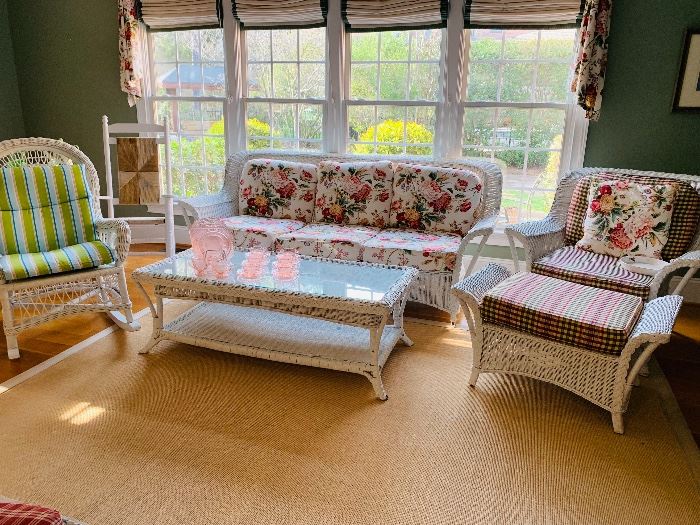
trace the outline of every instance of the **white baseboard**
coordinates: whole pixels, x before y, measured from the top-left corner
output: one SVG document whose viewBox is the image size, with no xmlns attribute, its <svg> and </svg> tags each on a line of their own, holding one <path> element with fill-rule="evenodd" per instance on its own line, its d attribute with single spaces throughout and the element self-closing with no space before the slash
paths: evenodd
<svg viewBox="0 0 700 525">
<path fill-rule="evenodd" d="M 148 244 L 150 243 L 165 244 L 165 234 L 164 229 L 161 225 L 157 226 L 139 224 L 131 225 L 131 242 L 134 244 Z M 174 231 L 176 244 L 191 244 L 187 227 L 182 225 L 175 225 Z"/>
</svg>

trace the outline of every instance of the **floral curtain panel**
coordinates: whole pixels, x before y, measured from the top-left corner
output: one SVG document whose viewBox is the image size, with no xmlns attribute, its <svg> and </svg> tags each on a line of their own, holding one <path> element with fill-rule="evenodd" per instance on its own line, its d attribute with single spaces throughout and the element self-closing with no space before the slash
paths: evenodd
<svg viewBox="0 0 700 525">
<path fill-rule="evenodd" d="M 138 98 L 142 97 L 142 80 L 140 72 L 140 33 L 137 0 L 119 0 L 118 7 L 119 37 L 120 75 L 121 90 L 128 95 L 129 106 L 134 106 Z"/>
<path fill-rule="evenodd" d="M 612 0 L 586 0 L 585 2 L 581 26 L 579 48 L 572 85 L 572 92 L 576 93 L 578 105 L 586 111 L 586 118 L 597 121 L 600 114 L 608 50 L 608 41 Z"/>
</svg>

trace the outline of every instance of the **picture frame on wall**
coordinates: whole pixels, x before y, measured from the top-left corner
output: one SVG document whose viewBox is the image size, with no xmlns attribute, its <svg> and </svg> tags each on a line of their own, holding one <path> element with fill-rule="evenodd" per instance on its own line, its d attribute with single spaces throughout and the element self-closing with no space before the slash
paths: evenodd
<svg viewBox="0 0 700 525">
<path fill-rule="evenodd" d="M 689 111 L 700 112 L 700 28 L 687 29 L 685 36 L 683 52 L 676 86 L 673 107 L 673 111 Z"/>
</svg>

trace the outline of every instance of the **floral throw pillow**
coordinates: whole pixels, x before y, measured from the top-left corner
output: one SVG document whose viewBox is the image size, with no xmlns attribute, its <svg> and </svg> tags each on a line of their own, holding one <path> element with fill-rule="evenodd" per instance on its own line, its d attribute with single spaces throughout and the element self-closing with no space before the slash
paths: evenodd
<svg viewBox="0 0 700 525">
<path fill-rule="evenodd" d="M 240 214 L 279 219 L 293 219 L 307 223 L 313 221 L 313 208 L 317 183 L 317 167 L 313 164 L 307 164 L 267 159 L 254 159 L 247 162 L 240 177 L 239 200 Z"/>
<path fill-rule="evenodd" d="M 319 164 L 318 173 L 318 183 L 315 214 L 317 223 L 351 224 L 383 228 L 388 225 L 394 172 L 391 162 L 387 161 L 343 163 L 331 161 L 324 161 Z"/>
<path fill-rule="evenodd" d="M 644 184 L 621 180 L 592 179 L 588 195 L 588 207 L 584 223 L 584 235 L 576 246 L 582 249 L 606 255 L 617 257 L 628 255 L 646 256 L 660 259 L 662 250 L 667 241 L 673 209 L 673 203 L 677 189 L 676 184 Z"/>
<path fill-rule="evenodd" d="M 482 184 L 480 178 L 474 173 L 464 170 L 397 163 L 394 181 L 394 195 L 391 206 L 391 226 L 419 230 L 446 232 L 464 236 L 474 224 L 482 202 Z"/>
</svg>

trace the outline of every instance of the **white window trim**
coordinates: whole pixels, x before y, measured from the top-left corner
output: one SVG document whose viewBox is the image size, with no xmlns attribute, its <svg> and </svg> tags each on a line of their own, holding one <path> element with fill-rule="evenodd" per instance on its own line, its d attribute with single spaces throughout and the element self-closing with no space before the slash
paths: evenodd
<svg viewBox="0 0 700 525">
<path fill-rule="evenodd" d="M 341 0 L 329 0 L 326 33 L 326 99 L 247 99 L 246 81 L 247 65 L 245 46 L 245 34 L 230 14 L 231 10 L 230 0 L 224 0 L 225 13 L 223 30 L 225 53 L 225 67 L 227 94 L 224 100 L 224 110 L 227 156 L 245 150 L 247 141 L 246 124 L 246 102 L 282 102 L 323 104 L 322 153 L 347 153 L 348 139 L 348 107 L 354 105 L 368 105 L 429 106 L 437 108 L 432 158 L 455 159 L 461 158 L 464 115 L 466 107 L 489 107 L 495 104 L 488 102 L 467 102 L 465 98 L 469 65 L 470 32 L 463 27 L 463 2 L 452 1 L 443 40 L 440 63 L 441 85 L 438 101 L 423 101 L 349 100 L 350 58 L 350 34 L 346 33 L 341 16 Z M 560 176 L 568 171 L 582 167 L 586 143 L 588 124 L 581 109 L 571 101 L 566 103 L 539 103 L 536 107 L 566 109 L 566 115 L 560 165 Z M 151 108 L 152 101 L 163 98 L 151 95 L 152 61 L 148 58 L 152 40 L 150 36 L 142 41 L 147 65 L 144 81 L 145 97 L 137 102 L 137 117 L 139 122 L 152 122 Z M 501 103 L 498 107 L 531 108 L 533 103 Z M 158 211 L 159 206 L 151 206 L 148 211 Z M 218 102 L 222 98 L 214 97 Z"/>
</svg>

